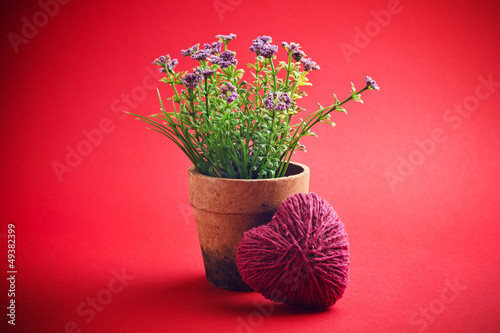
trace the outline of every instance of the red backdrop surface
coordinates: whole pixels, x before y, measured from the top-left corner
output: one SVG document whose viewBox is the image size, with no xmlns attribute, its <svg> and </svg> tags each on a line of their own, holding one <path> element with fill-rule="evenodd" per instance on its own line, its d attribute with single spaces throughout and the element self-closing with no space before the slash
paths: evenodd
<svg viewBox="0 0 500 333">
<path fill-rule="evenodd" d="M 1 325 L 11 332 L 438 332 L 498 332 L 500 324 L 499 236 L 500 176 L 500 68 L 499 64 L 500 8 L 497 1 L 306 1 L 218 0 L 196 1 L 67 1 L 45 0 L 1 3 L 1 105 L 0 138 L 2 153 L 1 174 Z M 207 283 L 187 190 L 187 169 L 190 163 L 173 144 L 121 111 L 127 110 L 147 115 L 159 109 L 155 86 L 168 93 L 151 61 L 168 52 L 180 61 L 179 69 L 187 70 L 195 66 L 194 60 L 180 57 L 180 51 L 194 44 L 214 41 L 215 34 L 237 33 L 238 37 L 230 45 L 242 65 L 253 60 L 248 48 L 257 35 L 271 35 L 276 43 L 296 41 L 322 68 L 309 76 L 313 85 L 300 103 L 309 110 L 332 103 L 332 92 L 341 97 L 348 95 L 351 81 L 361 89 L 368 74 L 382 86 L 380 92 L 363 93 L 364 105 L 351 102 L 347 114 L 335 114 L 336 129 L 326 125 L 317 128 L 318 138 L 305 138 L 308 153 L 296 153 L 295 160 L 312 168 L 310 189 L 327 200 L 343 218 L 351 245 L 350 283 L 343 299 L 326 312 L 310 313 L 269 302 L 257 293 L 236 293 L 216 289 Z M 7 235 L 9 223 L 16 226 L 15 296 L 8 297 Z M 15 326 L 7 324 L 9 299 L 15 299 Z"/>
</svg>

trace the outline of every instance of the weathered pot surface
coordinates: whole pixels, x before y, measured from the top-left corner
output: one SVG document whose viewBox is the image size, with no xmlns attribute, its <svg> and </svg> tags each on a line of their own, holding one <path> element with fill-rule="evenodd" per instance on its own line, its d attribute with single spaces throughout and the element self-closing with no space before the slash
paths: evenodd
<svg viewBox="0 0 500 333">
<path fill-rule="evenodd" d="M 297 163 L 290 163 L 286 177 L 257 180 L 253 179 L 247 180 L 220 178 L 206 176 L 199 173 L 197 169 L 193 166 L 188 169 L 189 198 L 194 211 L 207 279 L 214 286 L 228 290 L 251 291 L 251 288 L 242 281 L 235 262 L 236 250 L 244 232 L 252 228 L 269 222 L 280 204 L 291 195 L 298 193 L 308 193 L 309 179 L 310 170 L 307 166 Z"/>
</svg>

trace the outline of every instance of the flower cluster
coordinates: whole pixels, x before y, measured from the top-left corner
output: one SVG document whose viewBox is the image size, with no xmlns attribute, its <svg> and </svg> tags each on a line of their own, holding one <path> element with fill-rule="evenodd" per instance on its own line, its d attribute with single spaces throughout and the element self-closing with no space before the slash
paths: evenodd
<svg viewBox="0 0 500 333">
<path fill-rule="evenodd" d="M 191 47 L 186 50 L 181 50 L 181 55 L 185 57 L 188 56 L 190 56 L 198 52 L 199 50 L 199 43 Z"/>
<path fill-rule="evenodd" d="M 191 54 L 191 58 L 200 61 L 204 61 L 211 56 L 220 53 L 221 47 L 221 42 L 215 42 L 211 44 L 205 43 L 204 45 L 204 49 L 200 49 Z M 186 52 L 187 55 L 191 52 Z"/>
<path fill-rule="evenodd" d="M 161 56 L 153 61 L 154 62 L 152 63 L 163 67 L 158 70 L 161 72 L 166 73 L 167 70 L 171 72 L 172 72 L 178 63 L 178 59 L 174 59 L 172 60 L 168 54 L 164 56 Z"/>
<path fill-rule="evenodd" d="M 288 110 L 291 106 L 292 101 L 290 97 L 287 93 L 277 92 L 271 93 L 273 92 L 268 92 L 266 98 L 264 102 L 265 107 L 269 110 L 284 111 Z"/>
<path fill-rule="evenodd" d="M 255 52 L 257 56 L 262 56 L 265 58 L 271 58 L 278 50 L 278 46 L 269 44 L 272 40 L 272 38 L 268 36 L 260 36 L 253 40 L 252 46 L 250 47 L 250 51 Z"/>
<path fill-rule="evenodd" d="M 305 53 L 299 49 L 300 47 L 300 45 L 293 42 L 292 41 L 289 45 L 287 42 L 282 42 L 282 44 L 281 44 L 287 51 L 287 52 L 291 53 L 291 55 L 296 62 L 300 61 L 301 58 L 305 56 Z"/>
<path fill-rule="evenodd" d="M 205 78 L 207 78 L 213 75 L 216 71 L 215 69 L 211 69 L 207 68 L 196 67 L 195 71 L 193 72 L 197 75 L 202 76 Z"/>
<path fill-rule="evenodd" d="M 204 49 L 206 50 L 210 50 L 210 54 L 215 54 L 220 53 L 221 49 L 222 42 L 221 44 L 220 40 L 219 42 L 213 42 L 212 44 L 206 43 L 204 45 Z"/>
<path fill-rule="evenodd" d="M 188 73 L 182 80 L 182 82 L 187 89 L 193 89 L 199 84 L 200 80 L 200 76 L 194 73 Z"/>
<path fill-rule="evenodd" d="M 218 35 L 214 37 L 217 38 L 221 41 L 226 44 L 237 37 L 236 36 L 234 33 L 232 33 L 228 35 Z"/>
<path fill-rule="evenodd" d="M 210 56 L 210 61 L 220 66 L 221 69 L 226 68 L 232 65 L 236 65 L 238 61 L 234 58 L 236 53 L 232 51 L 227 50 L 223 52 L 218 56 L 214 55 Z"/>
<path fill-rule="evenodd" d="M 216 35 L 216 42 L 193 45 L 189 48 L 181 51 L 182 56 L 192 58 L 199 63 L 191 72 L 176 72 L 177 60 L 165 55 L 154 60 L 153 64 L 159 65 L 166 76 L 160 80 L 172 86 L 175 94 L 169 99 L 174 102 L 174 112 L 167 112 L 161 102 L 162 114 L 149 117 L 135 115 L 174 142 L 185 153 L 200 172 L 206 175 L 217 177 L 253 179 L 281 177 L 285 175 L 293 153 L 306 148 L 298 141 L 303 137 L 315 134 L 310 129 L 317 123 L 333 123 L 329 120 L 332 112 L 347 112 L 342 105 L 351 100 L 362 102 L 361 93 L 367 90 L 379 90 L 377 83 L 370 77 L 366 76 L 366 86 L 358 91 L 353 86 L 349 97 L 340 102 L 335 95 L 331 106 L 322 107 L 296 122 L 294 115 L 304 111 L 296 101 L 306 94 L 301 88 L 310 84 L 307 77 L 311 71 L 319 70 L 320 66 L 303 52 L 299 44 L 293 42 L 280 44 L 286 51 L 286 61 L 277 61 L 278 46 L 273 45 L 271 36 L 259 36 L 251 42 L 250 51 L 255 53 L 255 63 L 247 65 L 254 70 L 252 79 L 244 79 L 245 72 L 237 67 L 236 53 L 228 48 L 228 44 L 236 38 L 236 34 Z"/>
<path fill-rule="evenodd" d="M 236 99 L 239 96 L 236 91 L 236 87 L 231 84 L 232 83 L 226 82 L 221 88 L 219 97 L 221 98 L 225 98 L 228 103 L 231 103 L 236 100 Z"/>
<path fill-rule="evenodd" d="M 366 80 L 367 88 L 370 89 L 379 91 L 380 89 L 380 88 L 377 84 L 371 77 L 367 76 L 366 75 Z"/>
<path fill-rule="evenodd" d="M 304 69 L 305 71 L 318 70 L 320 69 L 319 65 L 316 64 L 316 62 L 312 61 L 311 58 L 307 58 L 307 59 L 304 57 L 300 59 L 300 60 L 304 67 Z"/>
</svg>

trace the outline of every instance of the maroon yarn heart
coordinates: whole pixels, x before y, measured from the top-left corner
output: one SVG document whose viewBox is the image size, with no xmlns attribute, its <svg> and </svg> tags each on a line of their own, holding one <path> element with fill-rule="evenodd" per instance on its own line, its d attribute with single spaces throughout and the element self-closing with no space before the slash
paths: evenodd
<svg viewBox="0 0 500 333">
<path fill-rule="evenodd" d="M 245 232 L 237 250 L 236 259 L 239 271 L 245 283 L 268 299 L 290 305 L 318 309 L 323 309 L 333 305 L 342 297 L 348 283 L 349 246 L 344 226 L 334 209 L 323 199 L 314 193 L 307 194 L 301 193 L 289 197 L 280 205 L 271 222 Z"/>
</svg>

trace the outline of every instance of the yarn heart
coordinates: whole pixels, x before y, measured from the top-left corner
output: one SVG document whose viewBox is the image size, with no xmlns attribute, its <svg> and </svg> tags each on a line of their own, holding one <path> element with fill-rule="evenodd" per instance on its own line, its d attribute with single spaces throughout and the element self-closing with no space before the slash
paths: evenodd
<svg viewBox="0 0 500 333">
<path fill-rule="evenodd" d="M 333 305 L 342 297 L 348 283 L 349 246 L 344 226 L 338 215 L 326 200 L 313 193 L 308 194 L 300 193 L 286 199 L 278 208 L 270 223 L 246 231 L 237 248 L 236 260 L 239 271 L 245 283 L 268 299 L 289 305 L 317 309 L 323 309 Z"/>
</svg>

